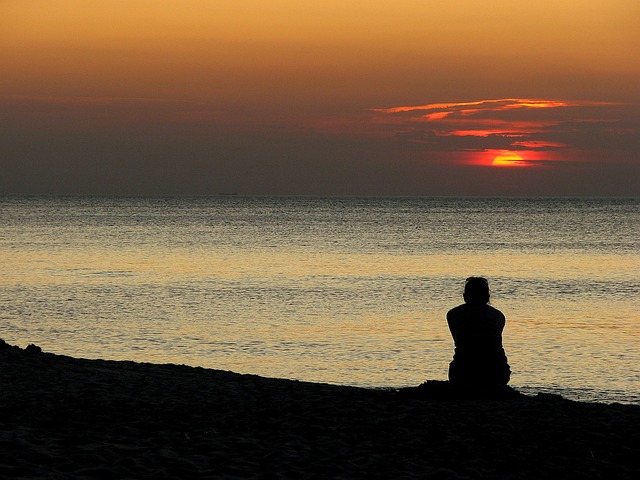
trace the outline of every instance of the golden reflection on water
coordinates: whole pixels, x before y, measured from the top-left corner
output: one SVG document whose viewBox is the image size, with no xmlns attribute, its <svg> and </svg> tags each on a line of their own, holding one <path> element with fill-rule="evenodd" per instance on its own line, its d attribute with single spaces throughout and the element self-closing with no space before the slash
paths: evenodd
<svg viewBox="0 0 640 480">
<path fill-rule="evenodd" d="M 258 276 L 265 277 L 283 275 L 292 278 L 320 276 L 380 276 L 397 277 L 446 276 L 464 279 L 472 273 L 482 274 L 490 278 L 515 276 L 533 281 L 546 278 L 561 279 L 581 278 L 585 272 L 590 272 L 588 280 L 635 277 L 640 269 L 640 257 L 636 255 L 536 254 L 511 253 L 507 254 L 458 254 L 400 255 L 375 253 L 367 254 L 293 253 L 276 250 L 257 252 L 230 251 L 222 252 L 187 250 L 155 251 L 151 254 L 145 249 L 119 249 L 113 253 L 102 249 L 76 251 L 70 249 L 58 252 L 46 252 L 41 255 L 0 251 L 0 262 L 7 267 L 0 281 L 4 284 L 12 283 L 27 274 L 30 281 L 52 281 L 50 271 L 57 270 L 56 281 L 95 274 L 130 274 L 128 281 L 143 281 L 160 276 L 212 276 L 225 279 Z"/>
<path fill-rule="evenodd" d="M 493 304 L 507 315 L 504 344 L 514 372 L 513 385 L 575 385 L 578 377 L 585 386 L 602 384 L 603 369 L 610 369 L 610 387 L 624 389 L 632 382 L 640 383 L 638 348 L 640 314 L 636 303 L 598 291 L 599 282 L 635 279 L 640 268 L 640 257 L 632 255 L 564 253 L 560 254 L 519 253 L 399 255 L 376 252 L 359 254 L 323 253 L 274 249 L 163 249 L 122 248 L 117 250 L 60 248 L 34 253 L 0 251 L 0 262 L 4 267 L 0 285 L 54 286 L 70 297 L 46 300 L 51 319 L 33 318 L 23 334 L 29 343 L 55 343 L 54 351 L 78 356 L 189 364 L 278 377 L 373 386 L 412 385 L 428 379 L 445 379 L 453 347 L 444 318 L 447 310 L 461 302 L 462 280 L 471 274 L 487 276 L 492 281 Z M 350 287 L 358 294 L 361 282 L 371 282 L 382 291 L 385 284 L 402 283 L 394 291 L 397 298 L 361 298 L 348 295 Z M 535 288 L 549 279 L 587 286 L 587 295 L 561 290 L 536 294 Z M 306 291 L 310 300 L 285 297 L 272 305 L 260 290 Z M 73 298 L 95 286 L 107 298 Z M 123 297 L 119 287 L 140 287 L 134 298 Z M 99 340 L 91 323 L 102 318 Z M 76 315 L 84 318 L 74 326 L 66 321 Z M 231 294 L 238 295 L 240 304 L 224 300 Z M 502 279 L 518 278 L 518 286 Z M 56 324 L 41 327 L 38 322 Z"/>
</svg>

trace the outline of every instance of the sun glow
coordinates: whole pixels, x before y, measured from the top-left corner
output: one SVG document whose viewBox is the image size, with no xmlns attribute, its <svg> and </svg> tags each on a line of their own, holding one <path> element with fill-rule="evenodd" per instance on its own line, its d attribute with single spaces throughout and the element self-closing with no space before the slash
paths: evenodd
<svg viewBox="0 0 640 480">
<path fill-rule="evenodd" d="M 516 167 L 526 166 L 526 162 L 523 157 L 515 153 L 511 152 L 503 152 L 495 157 L 492 162 L 492 166 L 507 167 L 511 167 L 518 166 Z"/>
</svg>

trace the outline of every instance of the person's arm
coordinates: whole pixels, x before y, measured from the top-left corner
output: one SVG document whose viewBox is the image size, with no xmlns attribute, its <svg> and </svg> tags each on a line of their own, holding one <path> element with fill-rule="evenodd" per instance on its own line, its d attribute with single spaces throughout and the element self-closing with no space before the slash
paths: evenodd
<svg viewBox="0 0 640 480">
<path fill-rule="evenodd" d="M 453 339 L 454 339 L 455 342 L 457 327 L 457 322 L 455 316 L 451 310 L 447 313 L 446 317 L 449 329 Z"/>
</svg>

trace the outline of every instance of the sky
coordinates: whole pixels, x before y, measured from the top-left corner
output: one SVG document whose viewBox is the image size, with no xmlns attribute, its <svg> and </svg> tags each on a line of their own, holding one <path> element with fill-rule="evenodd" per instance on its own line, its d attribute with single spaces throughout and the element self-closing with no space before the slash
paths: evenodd
<svg viewBox="0 0 640 480">
<path fill-rule="evenodd" d="M 636 0 L 432 0 L 313 0 L 0 0 L 0 194 L 98 194 L 397 195 L 454 196 L 640 196 L 640 3 Z"/>
</svg>

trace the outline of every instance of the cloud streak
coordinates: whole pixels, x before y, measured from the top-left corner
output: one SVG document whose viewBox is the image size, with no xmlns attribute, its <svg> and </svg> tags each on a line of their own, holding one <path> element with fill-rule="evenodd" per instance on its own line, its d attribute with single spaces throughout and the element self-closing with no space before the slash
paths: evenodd
<svg viewBox="0 0 640 480">
<path fill-rule="evenodd" d="M 421 145 L 425 151 L 470 153 L 459 157 L 462 163 L 490 165 L 493 156 L 505 151 L 515 152 L 523 158 L 521 165 L 550 165 L 564 161 L 577 161 L 589 156 L 587 150 L 619 151 L 622 144 L 628 152 L 640 147 L 638 136 L 640 125 L 637 113 L 630 105 L 612 102 L 580 101 L 534 98 L 503 98 L 461 102 L 439 103 L 371 109 L 377 123 L 385 125 L 395 138 Z M 552 153 L 551 158 L 541 159 L 541 152 Z M 477 153 L 487 153 L 483 157 Z"/>
</svg>

